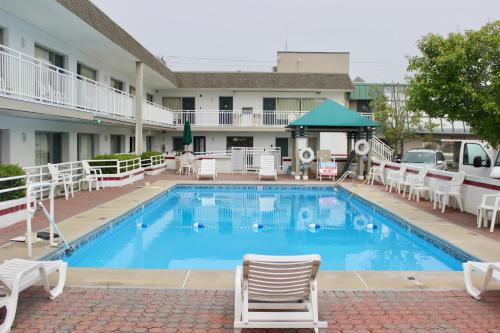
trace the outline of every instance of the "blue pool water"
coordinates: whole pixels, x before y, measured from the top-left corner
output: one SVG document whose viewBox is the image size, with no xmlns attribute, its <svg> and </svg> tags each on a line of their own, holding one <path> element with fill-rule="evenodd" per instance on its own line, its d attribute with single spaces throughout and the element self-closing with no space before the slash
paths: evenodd
<svg viewBox="0 0 500 333">
<path fill-rule="evenodd" d="M 172 269 L 184 268 L 201 269 L 231 269 L 240 264 L 244 253 L 276 255 L 320 254 L 322 258 L 322 269 L 343 270 L 427 270 L 444 271 L 461 269 L 460 261 L 411 232 L 396 222 L 393 218 L 341 189 L 337 190 L 329 187 L 229 187 L 178 186 L 168 192 L 80 247 L 70 256 L 64 259 L 73 267 L 80 267 Z M 202 224 L 204 228 L 193 228 L 194 223 Z M 314 228 L 308 228 L 312 224 L 319 225 Z"/>
</svg>

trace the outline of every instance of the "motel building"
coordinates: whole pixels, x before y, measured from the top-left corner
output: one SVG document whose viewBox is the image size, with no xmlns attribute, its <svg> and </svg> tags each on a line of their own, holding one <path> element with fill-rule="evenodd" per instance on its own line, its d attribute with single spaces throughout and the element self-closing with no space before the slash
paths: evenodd
<svg viewBox="0 0 500 333">
<path fill-rule="evenodd" d="M 349 52 L 322 53 L 278 52 L 274 70 L 267 72 L 174 72 L 89 1 L 56 0 L 52 1 L 27 1 L 3 0 L 0 7 L 0 164 L 18 164 L 24 167 L 91 159 L 100 154 L 139 152 L 155 150 L 171 155 L 183 149 L 182 136 L 184 122 L 189 120 L 193 133 L 193 143 L 190 149 L 197 153 L 210 152 L 224 153 L 236 147 L 280 148 L 281 157 L 286 160 L 291 154 L 291 140 L 285 126 L 324 101 L 330 99 L 349 108 L 349 95 L 354 89 L 349 74 Z M 314 150 L 329 149 L 333 155 L 345 156 L 347 149 L 346 133 L 311 133 L 307 144 Z M 363 113 L 368 119 L 373 116 L 369 113 Z"/>
</svg>

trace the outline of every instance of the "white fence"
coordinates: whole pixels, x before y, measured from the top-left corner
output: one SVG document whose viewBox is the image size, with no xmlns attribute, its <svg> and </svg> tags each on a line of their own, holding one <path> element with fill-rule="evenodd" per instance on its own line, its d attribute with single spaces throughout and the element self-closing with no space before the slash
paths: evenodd
<svg viewBox="0 0 500 333">
<path fill-rule="evenodd" d="M 164 125 L 173 125 L 173 112 L 169 109 L 157 104 L 151 103 L 153 102 L 146 101 L 144 107 L 144 120 L 151 123 L 155 124 Z"/>
<path fill-rule="evenodd" d="M 52 177 L 50 173 L 47 165 L 39 165 L 41 166 L 27 167 L 23 168 L 27 175 L 27 181 L 31 183 L 49 182 L 52 181 Z M 80 161 L 72 161 L 74 162 L 69 162 L 54 164 L 57 170 L 66 174 L 70 175 L 72 181 L 77 185 L 82 177 L 82 166 Z M 40 188 L 33 192 L 43 197 L 48 194 L 49 188 Z"/>
<path fill-rule="evenodd" d="M 141 159 L 141 164 L 142 168 L 156 167 L 161 165 L 165 165 L 166 164 L 165 160 L 165 156 L 163 154 L 161 155 L 152 156 L 149 158 L 145 159 Z"/>
<path fill-rule="evenodd" d="M 278 171 L 281 170 L 281 147 L 262 147 L 264 148 L 254 147 L 250 148 L 244 147 L 233 147 L 231 153 L 231 160 L 232 172 L 240 172 L 245 173 L 251 171 L 258 171 L 260 168 L 260 157 L 263 155 L 269 155 L 274 156 L 275 160 L 275 167 Z"/>
<path fill-rule="evenodd" d="M 393 159 L 394 150 L 389 146 L 382 141 L 377 137 L 373 135 L 371 143 L 371 149 L 378 155 L 382 158 L 387 161 L 392 161 Z"/>
</svg>

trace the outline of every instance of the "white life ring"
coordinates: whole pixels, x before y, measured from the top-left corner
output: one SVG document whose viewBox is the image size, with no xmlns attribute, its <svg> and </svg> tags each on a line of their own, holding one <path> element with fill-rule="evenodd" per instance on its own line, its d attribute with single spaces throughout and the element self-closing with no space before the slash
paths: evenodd
<svg viewBox="0 0 500 333">
<path fill-rule="evenodd" d="M 356 142 L 354 147 L 356 154 L 363 156 L 368 154 L 370 149 L 369 143 L 366 140 L 362 139 L 363 140 L 359 140 Z"/>
<path fill-rule="evenodd" d="M 314 153 L 312 149 L 308 147 L 308 148 L 303 149 L 299 150 L 299 159 L 302 163 L 307 164 L 311 162 L 314 158 Z M 309 157 L 306 157 L 307 156 Z"/>
<path fill-rule="evenodd" d="M 313 217 L 313 213 L 311 209 L 306 207 L 301 207 L 298 212 L 298 216 L 299 220 L 302 223 L 306 226 L 312 221 Z"/>
</svg>

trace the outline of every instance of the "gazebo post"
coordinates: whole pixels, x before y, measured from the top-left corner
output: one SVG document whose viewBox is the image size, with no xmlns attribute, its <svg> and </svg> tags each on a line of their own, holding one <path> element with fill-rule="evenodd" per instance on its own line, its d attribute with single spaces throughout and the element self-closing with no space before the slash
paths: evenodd
<svg viewBox="0 0 500 333">
<path fill-rule="evenodd" d="M 296 132 L 294 128 L 291 133 L 291 158 L 292 174 L 295 175 L 296 175 L 297 169 L 296 171 L 295 159 L 297 158 L 296 149 Z"/>
<path fill-rule="evenodd" d="M 367 165 L 367 169 L 365 170 L 369 171 L 371 169 L 372 163 L 372 144 L 373 132 L 373 128 L 372 130 L 371 128 L 366 131 L 366 138 L 370 148 L 368 155 Z"/>
<path fill-rule="evenodd" d="M 358 155 L 357 157 L 358 161 L 358 180 L 363 180 L 364 178 L 363 174 L 364 170 L 364 161 L 363 156 Z M 355 141 L 357 141 L 363 139 L 363 134 L 360 130 L 356 133 L 356 137 Z"/>
</svg>

